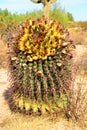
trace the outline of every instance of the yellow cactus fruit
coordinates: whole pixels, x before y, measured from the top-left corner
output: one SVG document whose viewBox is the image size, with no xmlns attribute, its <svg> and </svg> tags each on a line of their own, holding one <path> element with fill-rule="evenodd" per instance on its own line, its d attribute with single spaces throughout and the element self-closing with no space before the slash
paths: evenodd
<svg viewBox="0 0 87 130">
<path fill-rule="evenodd" d="M 50 112 L 50 109 L 47 104 L 43 103 L 42 107 L 41 108 L 41 113 L 43 114 L 47 114 L 47 112 Z"/>
<path fill-rule="evenodd" d="M 55 55 L 56 51 L 56 49 L 52 49 L 51 51 L 51 55 Z"/>
<path fill-rule="evenodd" d="M 21 41 L 26 42 L 28 39 L 28 34 L 24 34 L 20 39 Z"/>
<path fill-rule="evenodd" d="M 37 113 L 38 111 L 38 107 L 36 102 L 33 102 L 31 107 L 32 107 L 34 113 Z"/>
<path fill-rule="evenodd" d="M 60 99 L 58 102 L 58 107 L 61 109 L 65 108 L 64 107 L 63 101 Z"/>
<path fill-rule="evenodd" d="M 32 56 L 32 60 L 37 60 L 39 58 L 36 56 Z"/>
<path fill-rule="evenodd" d="M 56 66 L 61 67 L 62 65 L 62 63 L 60 62 L 56 64 L 58 65 Z"/>
<path fill-rule="evenodd" d="M 25 51 L 25 49 L 24 42 L 22 41 L 20 41 L 17 46 L 19 50 L 24 51 Z"/>
<path fill-rule="evenodd" d="M 43 57 L 40 57 L 40 59 L 45 60 L 47 59 L 47 56 Z"/>
<path fill-rule="evenodd" d="M 50 112 L 50 108 L 46 103 L 46 107 L 45 108 L 47 112 Z"/>
<path fill-rule="evenodd" d="M 24 31 L 25 34 L 28 34 L 29 33 L 29 29 L 27 28 L 25 28 Z"/>
<path fill-rule="evenodd" d="M 31 62 L 33 61 L 32 57 L 29 55 L 28 54 L 27 59 L 30 63 Z"/>
<path fill-rule="evenodd" d="M 24 98 L 21 96 L 19 99 L 19 108 L 22 110 L 24 107 Z"/>
<path fill-rule="evenodd" d="M 34 30 L 36 26 L 34 24 L 32 27 L 33 31 Z"/>
<path fill-rule="evenodd" d="M 46 111 L 44 103 L 42 107 L 41 106 L 41 111 L 42 115 L 47 113 L 46 112 Z"/>
<path fill-rule="evenodd" d="M 48 49 L 47 47 L 45 51 L 47 55 L 48 57 L 50 54 L 50 50 L 51 52 L 50 47 L 48 47 Z"/>
<path fill-rule="evenodd" d="M 66 54 L 67 53 L 65 49 L 63 49 L 62 52 L 64 54 Z"/>
<path fill-rule="evenodd" d="M 25 100 L 24 104 L 26 112 L 27 110 L 28 112 L 31 108 L 31 102 L 27 100 Z"/>
<path fill-rule="evenodd" d="M 29 23 L 30 26 L 32 26 L 32 20 L 30 20 Z"/>
<path fill-rule="evenodd" d="M 13 99 L 14 101 L 15 106 L 18 106 L 19 104 L 19 99 L 17 95 L 14 95 Z"/>
<path fill-rule="evenodd" d="M 66 46 L 70 43 L 68 42 L 64 42 L 63 41 L 62 46 Z"/>
<path fill-rule="evenodd" d="M 56 111 L 58 111 L 58 107 L 54 104 L 51 104 L 51 112 L 54 113 Z"/>
<path fill-rule="evenodd" d="M 30 49 L 30 45 L 29 41 L 28 41 L 24 44 L 26 48 Z"/>
<path fill-rule="evenodd" d="M 57 42 L 53 42 L 51 45 L 52 48 L 56 48 L 58 43 Z"/>
<path fill-rule="evenodd" d="M 61 34 L 59 32 L 57 35 L 59 39 L 61 38 Z"/>
<path fill-rule="evenodd" d="M 53 20 L 50 20 L 49 24 L 50 26 L 53 22 Z"/>
</svg>

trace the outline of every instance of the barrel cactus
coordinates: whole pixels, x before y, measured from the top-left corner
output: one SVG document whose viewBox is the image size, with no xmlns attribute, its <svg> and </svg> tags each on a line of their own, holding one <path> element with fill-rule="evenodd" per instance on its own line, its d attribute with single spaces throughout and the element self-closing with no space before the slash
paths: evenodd
<svg viewBox="0 0 87 130">
<path fill-rule="evenodd" d="M 30 18 L 25 22 L 17 27 L 16 31 L 13 36 L 13 37 L 10 42 L 10 48 L 11 52 L 9 54 L 10 67 L 11 75 L 12 101 L 13 100 L 15 108 L 21 112 L 30 113 L 43 114 L 45 113 L 56 112 L 65 107 L 66 107 L 67 101 L 67 97 L 65 96 L 66 90 L 68 90 L 71 84 L 72 80 L 72 58 L 73 56 L 71 52 L 74 46 L 72 41 L 70 41 L 68 32 L 58 21 L 52 20 L 47 20 L 47 19 L 43 17 L 38 19 L 33 19 L 33 20 Z"/>
</svg>

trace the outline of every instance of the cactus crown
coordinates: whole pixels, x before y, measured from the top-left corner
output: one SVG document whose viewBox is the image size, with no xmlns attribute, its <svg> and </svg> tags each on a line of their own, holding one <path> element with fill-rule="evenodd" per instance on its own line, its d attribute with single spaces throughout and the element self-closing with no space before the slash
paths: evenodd
<svg viewBox="0 0 87 130">
<path fill-rule="evenodd" d="M 62 44 L 63 44 L 62 41 L 63 33 L 64 31 L 60 23 L 56 21 L 52 20 L 49 21 L 47 20 L 43 17 L 40 19 L 34 20 L 28 19 L 26 23 L 25 22 L 25 26 L 22 33 L 17 42 L 17 47 L 18 49 L 26 54 L 27 61 L 31 62 L 35 60 L 39 60 L 39 59 L 43 60 L 47 59 L 47 57 L 55 55 L 59 48 L 61 48 Z M 66 44 L 68 44 L 67 42 Z"/>
</svg>

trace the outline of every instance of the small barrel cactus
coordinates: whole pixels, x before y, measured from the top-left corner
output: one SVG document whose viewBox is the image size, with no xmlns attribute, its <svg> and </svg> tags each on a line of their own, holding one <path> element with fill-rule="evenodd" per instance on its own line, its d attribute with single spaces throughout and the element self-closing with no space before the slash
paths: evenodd
<svg viewBox="0 0 87 130">
<path fill-rule="evenodd" d="M 66 90 L 68 90 L 71 84 L 72 80 L 72 58 L 73 56 L 71 52 L 74 46 L 72 41 L 69 40 L 69 34 L 67 30 L 63 28 L 61 24 L 57 21 L 53 20 L 47 20 L 46 18 L 42 17 L 42 18 L 33 20 L 30 18 L 24 23 L 20 25 L 19 26 L 16 30 L 16 31 L 10 43 L 10 47 L 11 51 L 9 54 L 11 77 L 12 97 L 14 104 L 15 108 L 22 112 L 29 113 L 38 113 L 43 114 L 45 113 L 56 112 L 65 107 L 67 103 L 67 98 L 65 95 Z"/>
</svg>

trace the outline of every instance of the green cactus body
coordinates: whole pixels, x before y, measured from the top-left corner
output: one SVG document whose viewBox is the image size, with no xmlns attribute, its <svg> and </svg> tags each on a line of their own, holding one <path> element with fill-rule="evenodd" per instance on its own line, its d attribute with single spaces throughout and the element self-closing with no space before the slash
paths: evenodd
<svg viewBox="0 0 87 130">
<path fill-rule="evenodd" d="M 65 95 L 65 90 L 66 90 L 70 87 L 72 78 L 72 72 L 71 74 L 72 64 L 72 58 L 71 49 L 72 51 L 74 46 L 73 44 L 69 39 L 67 30 L 65 30 L 59 22 L 53 20 L 49 20 L 49 21 L 43 17 L 35 20 L 29 19 L 24 23 L 17 28 L 16 36 L 14 37 L 12 41 L 14 41 L 9 45 L 11 46 L 13 51 L 13 55 L 10 54 L 10 66 L 12 73 L 11 73 L 13 96 L 14 103 L 16 107 L 17 108 L 21 110 L 19 111 L 24 111 L 28 113 L 32 112 L 33 113 L 39 113 L 43 114 L 46 113 L 55 112 L 65 107 L 67 103 L 67 98 Z"/>
</svg>

